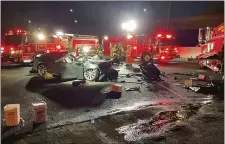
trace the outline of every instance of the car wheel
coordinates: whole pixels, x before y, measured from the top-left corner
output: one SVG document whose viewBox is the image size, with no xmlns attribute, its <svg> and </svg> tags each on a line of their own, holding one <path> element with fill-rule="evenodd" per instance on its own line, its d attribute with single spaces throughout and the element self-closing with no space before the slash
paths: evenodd
<svg viewBox="0 0 225 144">
<path fill-rule="evenodd" d="M 142 56 L 141 57 L 141 61 L 144 62 L 151 62 L 152 58 L 151 54 L 148 52 L 143 52 Z"/>
<path fill-rule="evenodd" d="M 46 71 L 47 73 L 47 67 L 43 64 L 39 64 L 37 68 L 38 72 L 38 74 L 42 76 Z"/>
<path fill-rule="evenodd" d="M 99 71 L 96 69 L 89 69 L 84 72 L 84 77 L 86 80 L 93 81 L 97 79 L 99 75 Z"/>
</svg>

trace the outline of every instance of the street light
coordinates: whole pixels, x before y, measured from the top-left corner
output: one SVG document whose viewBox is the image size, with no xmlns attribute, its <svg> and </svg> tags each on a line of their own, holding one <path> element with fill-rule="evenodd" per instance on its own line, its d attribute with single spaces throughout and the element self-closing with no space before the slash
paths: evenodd
<svg viewBox="0 0 225 144">
<path fill-rule="evenodd" d="M 108 36 L 104 36 L 104 39 L 107 40 L 108 40 Z"/>
<path fill-rule="evenodd" d="M 144 8 L 144 12 L 148 9 Z"/>
<path fill-rule="evenodd" d="M 79 21 L 76 20 L 73 22 L 77 23 Z"/>
<path fill-rule="evenodd" d="M 125 23 L 122 23 L 122 29 L 125 30 L 129 31 L 130 32 L 134 31 L 136 28 L 136 22 L 133 20 L 131 20 Z"/>
<path fill-rule="evenodd" d="M 28 22 L 29 23 L 31 23 L 30 19 Z"/>
<path fill-rule="evenodd" d="M 38 34 L 37 36 L 39 40 L 44 40 L 45 38 L 46 37 L 42 34 Z"/>
<path fill-rule="evenodd" d="M 70 9 L 70 12 L 73 12 L 73 9 Z"/>
</svg>

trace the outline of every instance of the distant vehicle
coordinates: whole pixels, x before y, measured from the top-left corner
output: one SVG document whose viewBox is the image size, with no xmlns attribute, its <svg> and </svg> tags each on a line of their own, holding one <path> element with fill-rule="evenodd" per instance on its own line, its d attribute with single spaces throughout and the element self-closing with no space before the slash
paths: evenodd
<svg viewBox="0 0 225 144">
<path fill-rule="evenodd" d="M 100 76 L 102 77 L 107 76 L 109 80 L 115 79 L 118 77 L 116 76 L 109 76 L 109 74 L 115 71 L 110 67 L 112 66 L 110 61 L 108 62 L 103 61 L 96 59 L 90 59 L 82 57 L 81 58 L 77 57 L 75 52 L 70 52 L 64 51 L 66 52 L 54 52 L 36 55 L 35 59 L 34 60 L 33 67 L 32 69 L 37 72 L 41 77 L 46 72 L 50 73 L 51 74 L 55 77 L 57 77 L 61 79 L 84 79 L 92 81 L 98 81 Z"/>
<path fill-rule="evenodd" d="M 198 59 L 200 67 L 205 68 L 203 67 L 207 67 L 215 72 L 223 72 L 224 70 L 223 66 L 224 64 L 224 24 L 222 24 L 214 28 L 206 27 L 208 28 L 200 28 L 199 31 L 198 42 L 199 40 L 199 45 L 201 48 L 201 54 L 196 57 Z"/>
</svg>

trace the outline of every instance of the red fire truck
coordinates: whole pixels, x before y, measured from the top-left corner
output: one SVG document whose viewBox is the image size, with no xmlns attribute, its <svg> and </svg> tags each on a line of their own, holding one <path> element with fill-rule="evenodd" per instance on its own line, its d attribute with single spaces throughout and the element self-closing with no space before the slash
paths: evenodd
<svg viewBox="0 0 225 144">
<path fill-rule="evenodd" d="M 164 57 L 164 59 L 168 59 L 173 58 L 178 56 L 177 53 L 178 52 L 176 46 L 175 48 L 174 42 L 175 38 L 170 35 L 156 34 L 158 35 L 153 37 L 148 35 L 143 35 L 127 34 L 129 35 L 125 35 L 114 37 L 105 37 L 103 41 L 104 55 L 109 56 L 110 56 L 111 50 L 112 45 L 116 43 L 120 43 L 126 51 L 129 48 L 127 47 L 131 47 L 131 54 L 133 58 L 141 57 L 141 60 L 144 61 L 150 61 L 153 56 L 157 56 L 160 55 L 160 60 Z"/>
<path fill-rule="evenodd" d="M 171 60 L 172 59 L 181 57 L 178 54 L 178 50 L 176 45 L 175 44 L 175 38 L 172 34 L 158 33 L 158 34 L 150 40 L 152 40 L 151 44 L 152 42 L 153 48 L 155 53 L 154 53 L 157 57 L 159 61 Z"/>
<path fill-rule="evenodd" d="M 222 24 L 214 28 L 208 28 L 210 27 L 204 28 L 200 28 L 199 31 L 198 42 L 199 40 L 199 45 L 201 48 L 201 54 L 196 57 L 198 59 L 200 67 L 207 67 L 209 68 L 215 72 L 223 72 L 224 58 L 224 24 Z"/>
<path fill-rule="evenodd" d="M 79 55 L 79 48 L 81 48 L 85 50 L 85 52 L 89 52 L 90 48 L 94 46 L 98 46 L 98 39 L 96 36 L 78 35 L 71 34 L 55 35 L 49 35 L 41 33 L 33 34 L 27 31 L 25 31 L 21 29 L 12 29 L 7 32 L 3 38 L 2 43 L 1 49 L 2 59 L 3 61 L 20 62 L 28 64 L 32 63 L 33 59 L 36 54 L 43 53 L 48 53 L 54 51 L 75 50 L 77 51 L 77 55 Z"/>
<path fill-rule="evenodd" d="M 38 34 L 31 34 L 30 32 L 20 29 L 10 29 L 4 36 L 2 40 L 1 52 L 2 54 L 2 60 L 5 61 L 17 62 L 20 63 L 20 62 L 25 63 L 31 63 L 33 60 L 34 55 L 38 53 L 43 53 L 53 51 L 57 51 L 55 50 L 61 49 L 61 47 L 59 39 L 55 38 L 54 37 L 50 35 Z"/>
</svg>

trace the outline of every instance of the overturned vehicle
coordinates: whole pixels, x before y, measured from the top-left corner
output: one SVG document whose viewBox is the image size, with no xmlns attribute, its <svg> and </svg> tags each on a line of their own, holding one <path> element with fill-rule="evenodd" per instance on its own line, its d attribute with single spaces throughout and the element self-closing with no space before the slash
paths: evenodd
<svg viewBox="0 0 225 144">
<path fill-rule="evenodd" d="M 54 52 L 36 55 L 34 61 L 32 69 L 30 72 L 35 72 L 39 74 L 40 76 L 44 77 L 44 74 L 47 73 L 51 74 L 52 76 L 53 77 L 64 80 L 69 79 L 79 79 L 93 81 L 102 81 L 103 79 L 108 80 L 116 80 L 118 76 L 118 72 L 112 68 L 112 64 L 114 60 L 106 61 L 93 57 L 77 57 L 74 52 L 69 52 L 65 51 L 63 52 Z"/>
</svg>

